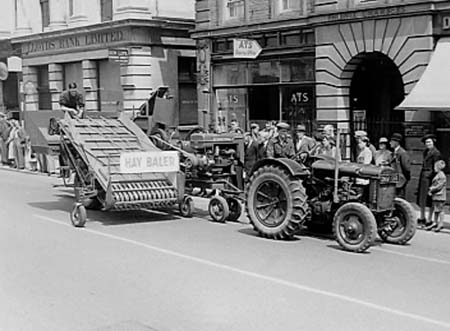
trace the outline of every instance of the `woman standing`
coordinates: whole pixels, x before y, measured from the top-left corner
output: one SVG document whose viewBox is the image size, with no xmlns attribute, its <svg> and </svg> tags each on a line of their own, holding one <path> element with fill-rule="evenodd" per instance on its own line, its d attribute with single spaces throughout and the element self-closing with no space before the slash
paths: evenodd
<svg viewBox="0 0 450 331">
<path fill-rule="evenodd" d="M 391 163 L 392 157 L 392 153 L 391 151 L 387 149 L 388 144 L 389 140 L 385 137 L 381 137 L 379 140 L 379 148 L 375 153 L 374 160 L 375 158 L 375 165 L 379 166 L 384 165 L 388 165 Z"/>
<path fill-rule="evenodd" d="M 420 140 L 425 144 L 426 148 L 423 153 L 423 161 L 419 179 L 419 182 L 417 198 L 417 203 L 420 208 L 420 217 L 418 221 L 419 224 L 429 225 L 432 222 L 430 214 L 428 221 L 425 217 L 425 210 L 427 206 L 431 208 L 431 202 L 428 193 L 432 178 L 435 176 L 434 170 L 434 166 L 435 162 L 441 159 L 441 155 L 439 151 L 435 146 L 436 139 L 435 135 L 431 134 L 427 134 Z"/>
</svg>

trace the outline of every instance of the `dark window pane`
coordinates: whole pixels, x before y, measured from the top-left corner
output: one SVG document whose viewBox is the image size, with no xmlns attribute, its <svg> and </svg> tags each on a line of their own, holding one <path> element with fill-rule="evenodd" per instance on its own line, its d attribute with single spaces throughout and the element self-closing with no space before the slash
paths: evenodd
<svg viewBox="0 0 450 331">
<path fill-rule="evenodd" d="M 295 59 L 283 60 L 281 61 L 282 79 L 283 82 L 310 81 L 314 80 L 314 58 L 303 58 L 301 59 Z"/>
<path fill-rule="evenodd" d="M 42 24 L 43 28 L 48 27 L 50 23 L 49 5 L 49 1 L 47 0 L 40 0 L 41 14 Z"/>
<path fill-rule="evenodd" d="M 249 83 L 261 83 L 280 82 L 280 70 L 278 61 L 266 61 L 262 62 L 251 63 L 249 66 Z"/>
<path fill-rule="evenodd" d="M 100 1 L 101 9 L 101 21 L 108 21 L 112 20 L 113 10 L 112 4 L 112 0 L 102 0 Z"/>
</svg>

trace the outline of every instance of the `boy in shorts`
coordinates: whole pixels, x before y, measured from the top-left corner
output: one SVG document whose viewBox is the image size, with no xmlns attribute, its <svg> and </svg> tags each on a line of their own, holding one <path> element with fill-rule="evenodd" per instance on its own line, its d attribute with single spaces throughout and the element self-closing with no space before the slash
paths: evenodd
<svg viewBox="0 0 450 331">
<path fill-rule="evenodd" d="M 446 182 L 447 184 L 446 176 L 443 171 L 445 167 L 445 162 L 442 160 L 437 160 L 434 165 L 434 170 L 436 174 L 433 179 L 428 193 L 432 198 L 432 209 L 430 215 L 434 214 L 434 222 L 430 226 L 426 227 L 426 230 L 430 230 L 434 228 L 434 232 L 440 232 L 443 227 L 444 212 L 443 211 L 446 200 Z"/>
</svg>

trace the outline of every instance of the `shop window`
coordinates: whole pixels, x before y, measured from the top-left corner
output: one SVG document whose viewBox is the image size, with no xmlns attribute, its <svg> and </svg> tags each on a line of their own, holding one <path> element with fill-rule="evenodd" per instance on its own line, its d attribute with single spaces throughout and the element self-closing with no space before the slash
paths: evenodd
<svg viewBox="0 0 450 331">
<path fill-rule="evenodd" d="M 249 104 L 248 102 L 249 112 L 249 121 L 256 121 L 262 124 L 266 121 L 280 121 L 280 95 L 278 86 L 257 86 L 249 88 L 248 94 Z"/>
<path fill-rule="evenodd" d="M 217 109 L 215 121 L 216 132 L 221 133 L 228 132 L 231 119 L 236 118 L 240 127 L 244 130 L 246 130 L 247 116 L 247 89 L 243 88 L 232 89 L 216 89 L 216 96 Z"/>
<path fill-rule="evenodd" d="M 178 117 L 180 125 L 184 125 L 197 124 L 198 122 L 197 88 L 195 76 L 196 66 L 196 58 L 186 57 L 178 57 L 178 78 L 179 102 Z"/>
<path fill-rule="evenodd" d="M 272 0 L 276 2 L 275 3 L 273 7 L 275 12 L 273 14 L 278 15 L 294 11 L 297 11 L 301 9 L 301 4 L 302 0 Z"/>
<path fill-rule="evenodd" d="M 9 72 L 8 78 L 3 82 L 3 92 L 4 104 L 7 110 L 15 110 L 19 109 L 19 105 L 18 84 L 19 78 L 17 72 Z"/>
<path fill-rule="evenodd" d="M 38 95 L 38 110 L 51 110 L 52 106 L 51 95 L 49 87 L 49 79 L 48 66 L 40 66 L 37 68 L 38 88 L 37 87 Z"/>
<path fill-rule="evenodd" d="M 43 29 L 49 26 L 50 22 L 49 2 L 49 1 L 50 0 L 40 0 L 41 15 L 42 23 L 42 27 Z"/>
<path fill-rule="evenodd" d="M 215 85 L 232 85 L 247 84 L 247 71 L 246 64 L 241 63 L 237 63 L 233 64 L 219 65 L 215 66 L 213 70 L 214 78 Z"/>
<path fill-rule="evenodd" d="M 301 59 L 290 59 L 281 61 L 281 80 L 284 82 L 291 82 L 314 81 L 314 58 L 303 58 Z"/>
<path fill-rule="evenodd" d="M 280 70 L 279 61 L 267 61 L 252 63 L 249 66 L 249 83 L 265 83 L 280 82 Z"/>
<path fill-rule="evenodd" d="M 101 16 L 101 20 L 102 22 L 107 21 L 111 21 L 113 16 L 113 9 L 112 0 L 100 0 Z"/>
<path fill-rule="evenodd" d="M 304 124 L 308 129 L 309 132 L 312 128 L 314 117 L 314 100 L 313 87 L 311 86 L 299 85 L 297 86 L 286 86 L 281 88 L 282 103 L 281 116 L 282 120 L 287 122 L 293 126 L 300 124 Z"/>
</svg>

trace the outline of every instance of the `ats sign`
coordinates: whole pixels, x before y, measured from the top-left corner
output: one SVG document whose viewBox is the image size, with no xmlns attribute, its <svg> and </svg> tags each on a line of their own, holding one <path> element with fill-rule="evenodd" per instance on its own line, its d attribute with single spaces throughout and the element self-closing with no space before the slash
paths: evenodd
<svg viewBox="0 0 450 331">
<path fill-rule="evenodd" d="M 261 47 L 256 40 L 246 39 L 233 39 L 233 57 L 236 58 L 242 58 L 253 59 L 257 58 L 260 53 L 261 53 L 262 49 Z"/>
</svg>

